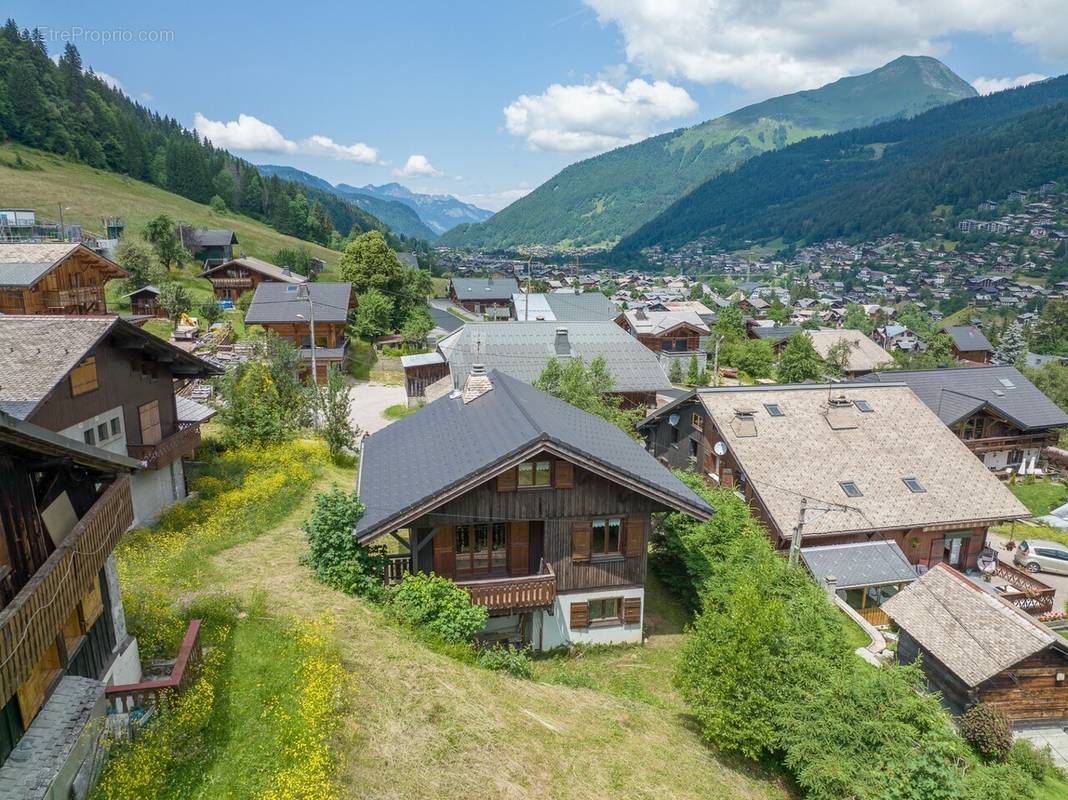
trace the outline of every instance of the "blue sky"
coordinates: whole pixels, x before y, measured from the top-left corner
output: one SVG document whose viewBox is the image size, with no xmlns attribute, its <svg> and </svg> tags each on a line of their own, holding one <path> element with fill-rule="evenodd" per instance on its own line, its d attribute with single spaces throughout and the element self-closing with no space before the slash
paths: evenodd
<svg viewBox="0 0 1068 800">
<path fill-rule="evenodd" d="M 40 27 L 49 37 L 50 50 L 57 55 L 68 37 L 80 48 L 85 64 L 117 81 L 130 96 L 209 135 L 217 143 L 256 163 L 287 163 L 335 182 L 359 185 L 397 180 L 419 191 L 450 193 L 495 210 L 574 161 L 645 136 L 708 119 L 754 101 L 871 69 L 905 52 L 938 56 L 963 78 L 986 90 L 1068 71 L 1068 4 L 1061 0 L 848 0 L 590 0 L 300 3 L 192 2 L 179 4 L 53 2 L 20 7 L 15 18 L 20 27 Z"/>
</svg>

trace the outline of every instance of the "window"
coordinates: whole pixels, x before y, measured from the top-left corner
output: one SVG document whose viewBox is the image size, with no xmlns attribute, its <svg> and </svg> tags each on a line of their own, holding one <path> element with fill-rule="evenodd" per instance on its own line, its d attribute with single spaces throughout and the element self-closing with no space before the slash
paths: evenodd
<svg viewBox="0 0 1068 800">
<path fill-rule="evenodd" d="M 97 389 L 98 385 L 97 373 L 95 357 L 89 357 L 76 366 L 70 373 L 71 396 L 78 396 Z"/>
<path fill-rule="evenodd" d="M 698 440 L 691 438 L 689 441 L 689 457 L 691 461 L 696 461 L 698 454 Z"/>
<path fill-rule="evenodd" d="M 455 531 L 456 571 L 458 576 L 467 576 L 505 571 L 507 564 L 507 523 L 493 523 L 456 526 Z"/>
<path fill-rule="evenodd" d="M 518 466 L 518 486 L 522 488 L 539 487 L 551 487 L 552 465 L 551 460 L 526 462 Z"/>
<path fill-rule="evenodd" d="M 692 417 L 692 427 L 697 430 L 703 431 L 703 416 L 695 412 Z"/>
<path fill-rule="evenodd" d="M 970 418 L 961 424 L 958 429 L 960 437 L 965 440 L 975 439 L 983 437 L 985 422 L 984 417 L 977 415 Z"/>
<path fill-rule="evenodd" d="M 674 426 L 670 426 L 670 443 L 673 445 L 677 445 L 680 436 L 678 428 Z"/>
<path fill-rule="evenodd" d="M 94 429 L 90 428 L 83 432 L 83 437 L 85 444 L 90 445 L 95 445 L 96 441 Z"/>
<path fill-rule="evenodd" d="M 111 432 L 112 436 L 119 436 L 121 433 L 121 420 L 119 417 L 115 417 L 110 420 L 110 424 Z"/>
<path fill-rule="evenodd" d="M 854 405 L 857 409 L 859 411 L 863 413 L 870 413 L 874 411 L 873 407 L 872 407 L 868 401 L 860 399 L 854 401 Z"/>
<path fill-rule="evenodd" d="M 1002 377 L 998 379 L 999 383 L 1006 388 L 1015 388 L 1014 383 L 1010 379 Z"/>
<path fill-rule="evenodd" d="M 599 556 L 617 555 L 621 553 L 621 544 L 623 524 L 622 518 L 601 518 L 592 520 L 591 543 L 591 556 Z"/>
<path fill-rule="evenodd" d="M 600 623 L 618 623 L 621 618 L 620 614 L 621 598 L 605 598 L 588 601 L 589 609 L 588 613 L 589 623 L 593 624 Z"/>
<path fill-rule="evenodd" d="M 109 428 L 106 422 L 97 425 L 97 439 L 102 442 L 108 440 L 109 436 Z"/>
<path fill-rule="evenodd" d="M 926 491 L 922 484 L 915 478 L 903 478 L 902 480 L 911 492 L 916 493 L 923 493 Z"/>
<path fill-rule="evenodd" d="M 763 404 L 768 414 L 772 417 L 781 417 L 786 416 L 778 404 Z"/>
<path fill-rule="evenodd" d="M 840 485 L 844 493 L 849 497 L 861 497 L 862 493 L 856 483 L 851 481 L 847 482 L 840 482 Z"/>
</svg>

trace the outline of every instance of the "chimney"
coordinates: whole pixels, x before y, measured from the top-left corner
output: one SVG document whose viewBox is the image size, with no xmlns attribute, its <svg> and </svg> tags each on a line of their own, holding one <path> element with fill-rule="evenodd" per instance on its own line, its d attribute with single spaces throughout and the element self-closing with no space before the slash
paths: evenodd
<svg viewBox="0 0 1068 800">
<path fill-rule="evenodd" d="M 466 404 L 480 397 L 493 389 L 492 383 L 488 376 L 484 365 L 476 363 L 471 366 L 471 370 L 465 382 L 461 395 L 463 403 Z"/>
<path fill-rule="evenodd" d="M 571 348 L 568 337 L 568 331 L 566 327 L 556 327 L 554 347 L 557 356 L 571 356 Z"/>
<path fill-rule="evenodd" d="M 635 315 L 636 319 L 641 320 L 647 320 L 648 318 L 644 308 L 638 308 Z"/>
</svg>

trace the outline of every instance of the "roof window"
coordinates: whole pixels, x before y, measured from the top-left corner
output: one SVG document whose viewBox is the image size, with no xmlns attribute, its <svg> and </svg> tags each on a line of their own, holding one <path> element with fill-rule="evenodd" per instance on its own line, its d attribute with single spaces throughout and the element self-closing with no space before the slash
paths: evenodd
<svg viewBox="0 0 1068 800">
<path fill-rule="evenodd" d="M 853 403 L 857 410 L 863 413 L 870 413 L 874 411 L 873 407 L 872 407 L 868 401 L 862 399 L 858 399 L 853 401 Z"/>
<path fill-rule="evenodd" d="M 847 481 L 839 484 L 845 494 L 849 497 L 854 498 L 864 496 L 855 482 Z"/>
<path fill-rule="evenodd" d="M 1010 379 L 1003 377 L 998 378 L 998 382 L 1005 388 L 1015 388 L 1014 383 Z"/>
<path fill-rule="evenodd" d="M 783 417 L 785 415 L 779 404 L 769 403 L 763 405 L 770 417 Z"/>
<path fill-rule="evenodd" d="M 902 479 L 908 489 L 913 493 L 924 493 L 927 491 L 922 484 L 916 478 L 908 477 Z"/>
</svg>

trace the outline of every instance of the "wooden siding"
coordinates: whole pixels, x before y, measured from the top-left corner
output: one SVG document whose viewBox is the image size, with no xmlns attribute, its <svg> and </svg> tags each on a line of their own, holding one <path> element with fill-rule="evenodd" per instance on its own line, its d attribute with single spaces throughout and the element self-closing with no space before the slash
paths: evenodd
<svg viewBox="0 0 1068 800">
<path fill-rule="evenodd" d="M 922 671 L 927 679 L 929 688 L 940 691 L 955 713 L 959 714 L 975 703 L 975 692 L 969 687 L 940 661 L 925 649 L 905 630 L 901 630 L 897 650 L 897 658 L 899 663 L 908 665 L 916 662 L 917 658 L 922 656 L 921 663 Z"/>
<path fill-rule="evenodd" d="M 1002 711 L 1013 721 L 1060 719 L 1068 718 L 1068 679 L 1068 656 L 1050 647 L 1022 661 L 981 684 L 976 691 L 977 700 L 994 706 Z M 1062 676 L 1062 680 L 1057 680 L 1058 673 Z"/>
<path fill-rule="evenodd" d="M 107 309 L 104 294 L 104 287 L 108 279 L 115 277 L 115 269 L 105 260 L 86 250 L 77 249 L 32 286 L 24 289 L 6 289 L 0 296 L 0 313 L 29 314 L 92 314 L 105 313 Z"/>
</svg>

